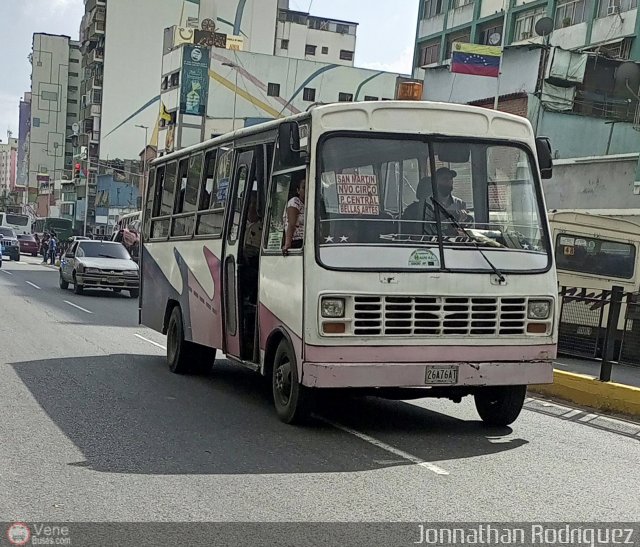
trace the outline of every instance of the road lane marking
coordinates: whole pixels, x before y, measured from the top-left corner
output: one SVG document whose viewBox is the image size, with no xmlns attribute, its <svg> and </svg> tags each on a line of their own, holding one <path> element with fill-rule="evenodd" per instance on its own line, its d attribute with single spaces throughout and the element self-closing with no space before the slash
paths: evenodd
<svg viewBox="0 0 640 547">
<path fill-rule="evenodd" d="M 94 313 L 88 310 L 69 301 L 65 300 L 64 301 L 65 303 L 84 312 L 88 314 L 92 314 Z"/>
<path fill-rule="evenodd" d="M 28 284 L 34 288 L 38 290 L 41 290 L 41 288 L 35 284 L 29 281 L 24 281 Z"/>
<path fill-rule="evenodd" d="M 588 414 L 578 420 L 581 422 L 585 422 L 585 423 L 593 420 L 597 418 L 599 416 L 595 414 Z"/>
<path fill-rule="evenodd" d="M 2 270 L 4 269 L 0 270 L 1 271 L 7 275 L 11 276 L 14 275 L 10 272 L 6 270 Z"/>
<path fill-rule="evenodd" d="M 564 414 L 562 414 L 562 417 L 568 419 L 583 413 L 583 411 L 575 409 L 571 409 L 573 410 L 570 410 Z"/>
<path fill-rule="evenodd" d="M 133 335 L 140 339 L 157 347 L 166 351 L 166 347 L 143 336 L 138 334 Z"/>
<path fill-rule="evenodd" d="M 356 437 L 364 441 L 392 454 L 398 456 L 419 466 L 427 469 L 438 475 L 449 475 L 449 472 L 438 466 L 432 463 L 428 462 L 376 439 L 358 431 L 316 415 L 315 417 L 321 421 L 333 427 Z"/>
</svg>

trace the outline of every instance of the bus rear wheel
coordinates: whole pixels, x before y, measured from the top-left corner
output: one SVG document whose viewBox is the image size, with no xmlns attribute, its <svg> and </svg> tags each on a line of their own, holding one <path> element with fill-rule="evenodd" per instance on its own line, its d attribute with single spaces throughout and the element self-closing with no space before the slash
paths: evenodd
<svg viewBox="0 0 640 547">
<path fill-rule="evenodd" d="M 299 382 L 296 358 L 293 350 L 287 340 L 282 340 L 277 348 L 274 359 L 272 378 L 272 388 L 275 407 L 279 418 L 283 422 L 289 424 L 304 423 L 310 416 L 313 404 L 313 393 Z"/>
<path fill-rule="evenodd" d="M 175 306 L 172 311 L 169 321 L 167 331 L 167 361 L 171 372 L 179 375 L 202 374 L 206 374 L 210 372 L 213 366 L 215 360 L 216 350 L 189 342 L 184 339 L 184 328 L 181 311 L 179 306 Z"/>
<path fill-rule="evenodd" d="M 527 386 L 496 386 L 481 388 L 474 396 L 476 408 L 481 418 L 487 425 L 496 426 L 507 426 L 513 423 L 519 416 L 523 407 L 527 389 Z"/>
</svg>

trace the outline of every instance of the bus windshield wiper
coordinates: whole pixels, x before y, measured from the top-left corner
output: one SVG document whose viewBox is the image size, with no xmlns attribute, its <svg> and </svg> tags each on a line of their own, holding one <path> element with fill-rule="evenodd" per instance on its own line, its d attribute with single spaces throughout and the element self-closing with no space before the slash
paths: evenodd
<svg viewBox="0 0 640 547">
<path fill-rule="evenodd" d="M 504 275 L 493 263 L 486 255 L 478 243 L 475 235 L 467 231 L 447 209 L 443 204 L 432 196 L 429 198 L 439 208 L 458 230 L 462 231 L 471 241 L 476 249 L 477 249 L 483 258 L 493 271 L 498 278 L 500 283 L 505 283 L 506 279 Z"/>
</svg>

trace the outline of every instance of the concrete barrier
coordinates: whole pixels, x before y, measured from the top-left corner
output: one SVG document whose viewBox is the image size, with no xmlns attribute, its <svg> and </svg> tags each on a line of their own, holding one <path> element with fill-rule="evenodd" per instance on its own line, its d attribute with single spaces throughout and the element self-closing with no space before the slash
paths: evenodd
<svg viewBox="0 0 640 547">
<path fill-rule="evenodd" d="M 529 386 L 531 392 L 554 397 L 570 401 L 576 404 L 598 410 L 618 413 L 636 417 L 640 417 L 640 388 L 609 382 L 602 382 L 589 376 L 569 372 L 554 370 L 554 384 Z"/>
</svg>

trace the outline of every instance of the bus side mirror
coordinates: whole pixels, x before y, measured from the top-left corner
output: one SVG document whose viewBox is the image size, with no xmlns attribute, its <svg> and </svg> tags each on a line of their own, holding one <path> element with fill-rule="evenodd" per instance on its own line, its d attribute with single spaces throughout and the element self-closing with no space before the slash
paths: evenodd
<svg viewBox="0 0 640 547">
<path fill-rule="evenodd" d="M 553 174 L 553 161 L 551 144 L 548 137 L 538 137 L 536 140 L 536 150 L 542 179 L 551 179 Z"/>
<path fill-rule="evenodd" d="M 278 135 L 279 156 L 282 164 L 288 166 L 297 166 L 300 162 L 300 154 L 302 151 L 300 148 L 300 128 L 296 122 L 284 122 L 279 126 Z"/>
</svg>

